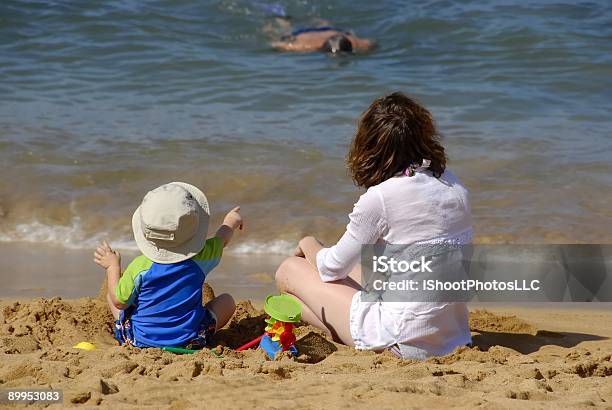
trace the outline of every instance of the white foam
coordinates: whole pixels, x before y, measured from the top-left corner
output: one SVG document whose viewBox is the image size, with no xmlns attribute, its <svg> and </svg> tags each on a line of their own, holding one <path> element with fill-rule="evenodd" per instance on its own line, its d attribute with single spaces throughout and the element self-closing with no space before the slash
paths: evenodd
<svg viewBox="0 0 612 410">
<path fill-rule="evenodd" d="M 291 255 L 295 249 L 296 243 L 291 241 L 283 240 L 274 240 L 267 242 L 262 242 L 250 241 L 237 244 L 229 248 L 227 252 L 234 254 L 272 254 Z"/>
<path fill-rule="evenodd" d="M 121 250 L 135 251 L 137 248 L 135 242 L 130 238 L 113 238 L 109 232 L 99 232 L 92 235 L 86 235 L 83 231 L 79 217 L 72 218 L 71 225 L 54 225 L 42 223 L 36 220 L 26 224 L 17 224 L 12 229 L 0 231 L 0 242 L 14 242 L 41 243 L 59 245 L 71 249 L 90 249 L 94 248 L 103 240 L 109 241 L 114 248 Z"/>
<path fill-rule="evenodd" d="M 79 217 L 74 217 L 70 225 L 52 225 L 35 221 L 25 224 L 18 224 L 10 229 L 0 230 L 0 242 L 14 242 L 41 243 L 59 245 L 71 249 L 94 249 L 103 240 L 107 240 L 113 248 L 126 251 L 139 251 L 132 237 L 115 237 L 112 233 L 103 231 L 88 235 L 83 231 Z M 270 254 L 291 255 L 295 247 L 295 242 L 283 240 L 275 240 L 267 242 L 248 241 L 234 243 L 228 249 L 228 253 L 236 255 L 261 254 Z"/>
</svg>

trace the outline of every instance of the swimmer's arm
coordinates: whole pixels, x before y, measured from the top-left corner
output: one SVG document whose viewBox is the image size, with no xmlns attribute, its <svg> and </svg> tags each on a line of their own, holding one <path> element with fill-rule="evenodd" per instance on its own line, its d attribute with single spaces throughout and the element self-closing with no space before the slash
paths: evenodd
<svg viewBox="0 0 612 410">
<path fill-rule="evenodd" d="M 308 52 L 317 51 L 321 46 L 317 47 L 311 44 L 297 42 L 297 41 L 277 41 L 270 44 L 275 49 L 280 51 L 301 52 Z"/>
<path fill-rule="evenodd" d="M 286 32 L 290 32 L 292 31 L 292 27 L 291 22 L 288 18 L 284 17 L 276 17 L 275 20 L 276 24 L 280 27 L 280 29 Z"/>
<path fill-rule="evenodd" d="M 274 23 L 267 23 L 263 28 L 263 32 L 270 35 L 275 35 L 279 36 L 282 34 L 289 34 L 292 30 L 291 24 L 289 20 L 285 18 L 280 18 L 278 17 L 274 19 Z"/>
<path fill-rule="evenodd" d="M 272 48 L 282 51 L 292 51 L 290 47 L 291 47 L 291 43 L 282 41 L 275 41 L 270 44 Z"/>
<path fill-rule="evenodd" d="M 363 39 L 355 38 L 354 36 L 353 41 L 355 48 L 359 51 L 367 51 L 375 47 L 376 45 L 377 44 L 373 41 L 368 39 Z"/>
</svg>

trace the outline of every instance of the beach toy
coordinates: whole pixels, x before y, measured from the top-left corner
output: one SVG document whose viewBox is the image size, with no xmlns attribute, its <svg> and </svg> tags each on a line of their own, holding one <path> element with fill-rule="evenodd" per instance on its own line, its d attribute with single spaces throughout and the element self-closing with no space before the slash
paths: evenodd
<svg viewBox="0 0 612 410">
<path fill-rule="evenodd" d="M 262 335 L 240 347 L 235 350 L 237 351 L 241 351 L 246 350 L 260 343 L 261 339 L 263 338 L 264 334 L 262 334 Z"/>
<path fill-rule="evenodd" d="M 174 347 L 162 347 L 161 350 L 166 351 L 177 354 L 193 354 L 198 352 L 202 350 L 199 350 L 189 349 Z M 213 355 L 219 358 L 222 358 L 223 356 L 218 354 L 215 350 L 211 349 L 208 349 Z"/>
<path fill-rule="evenodd" d="M 289 351 L 292 356 L 297 356 L 298 352 L 294 344 L 296 340 L 294 332 L 294 323 L 301 321 L 301 305 L 296 299 L 288 295 L 271 295 L 266 298 L 264 306 L 264 310 L 268 315 L 265 320 L 266 325 L 264 334 L 237 349 L 237 351 L 242 351 L 254 346 L 258 343 L 260 348 L 272 359 L 276 358 L 277 353 L 284 351 Z"/>
<path fill-rule="evenodd" d="M 161 350 L 171 352 L 177 354 L 193 354 L 199 351 L 197 350 L 187 349 L 183 348 L 173 347 L 162 347 Z"/>
<path fill-rule="evenodd" d="M 80 342 L 73 346 L 73 348 L 80 349 L 88 351 L 96 350 L 96 346 L 93 344 L 89 342 Z"/>
</svg>

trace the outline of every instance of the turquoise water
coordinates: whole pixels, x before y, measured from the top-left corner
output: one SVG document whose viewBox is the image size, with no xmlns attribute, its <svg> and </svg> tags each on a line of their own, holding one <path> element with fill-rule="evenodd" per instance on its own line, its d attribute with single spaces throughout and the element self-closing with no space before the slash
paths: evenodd
<svg viewBox="0 0 612 410">
<path fill-rule="evenodd" d="M 612 176 L 612 4 L 605 0 L 578 3 L 567 1 L 497 1 L 486 4 L 477 1 L 281 2 L 297 28 L 320 18 L 378 42 L 378 47 L 369 54 L 337 58 L 319 54 L 283 54 L 272 50 L 264 27 L 273 20 L 262 11 L 261 2 L 239 1 L 3 1 L 0 5 L 0 158 L 0 240 L 8 241 L 57 242 L 67 246 L 88 246 L 104 236 L 130 247 L 130 216 L 146 190 L 172 179 L 183 179 L 204 187 L 217 213 L 239 202 L 251 222 L 240 252 L 286 251 L 301 234 L 314 233 L 331 242 L 341 232 L 352 204 L 359 194 L 344 171 L 343 159 L 357 119 L 374 97 L 400 89 L 419 98 L 431 110 L 444 136 L 453 167 L 471 189 L 477 235 L 484 241 L 612 242 Z"/>
</svg>

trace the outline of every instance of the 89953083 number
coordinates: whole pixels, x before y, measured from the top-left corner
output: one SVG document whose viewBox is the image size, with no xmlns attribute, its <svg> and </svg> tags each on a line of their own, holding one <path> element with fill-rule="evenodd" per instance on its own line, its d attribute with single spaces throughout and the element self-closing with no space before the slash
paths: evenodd
<svg viewBox="0 0 612 410">
<path fill-rule="evenodd" d="M 41 402 L 54 403 L 63 402 L 63 393 L 61 390 L 27 389 L 2 389 L 0 392 L 0 403 L 28 403 Z"/>
</svg>

